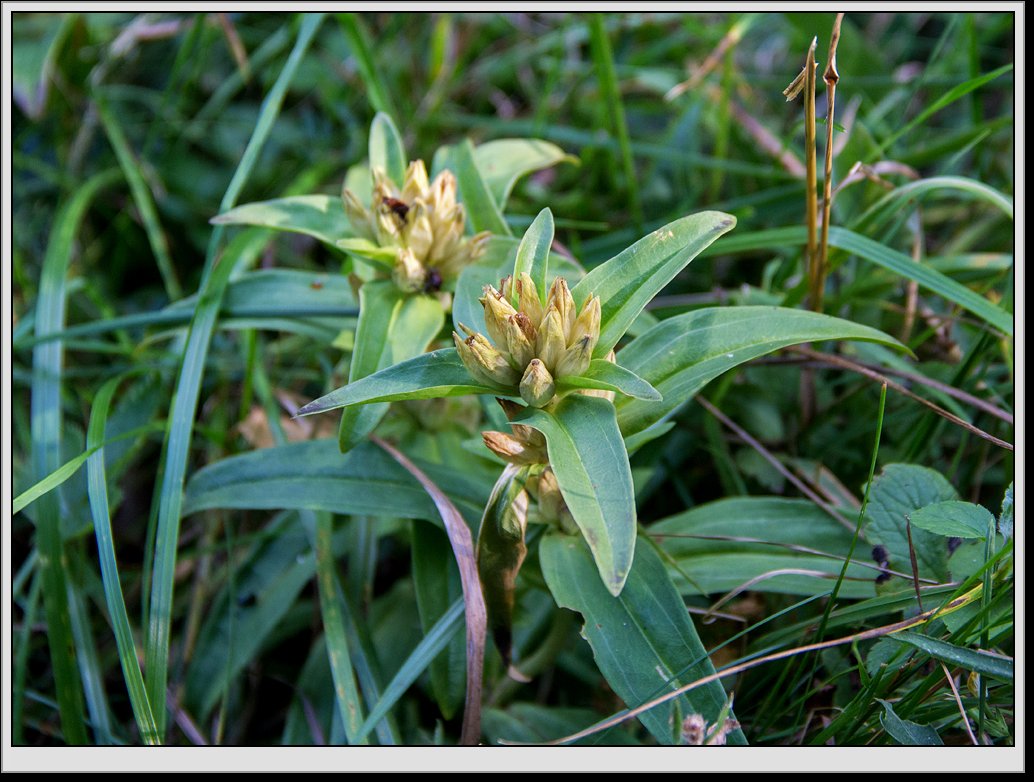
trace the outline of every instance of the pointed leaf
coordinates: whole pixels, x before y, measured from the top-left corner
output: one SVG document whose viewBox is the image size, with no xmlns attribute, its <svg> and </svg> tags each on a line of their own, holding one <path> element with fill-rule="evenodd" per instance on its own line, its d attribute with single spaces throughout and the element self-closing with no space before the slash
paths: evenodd
<svg viewBox="0 0 1034 782">
<path fill-rule="evenodd" d="M 446 154 L 447 166 L 452 169 L 456 176 L 459 193 L 471 227 L 474 232 L 489 231 L 496 235 L 510 236 L 512 232 L 504 219 L 500 210 L 479 169 L 473 153 L 473 146 L 468 138 L 464 141 L 450 148 Z"/>
<path fill-rule="evenodd" d="M 745 362 L 790 345 L 833 339 L 854 339 L 877 342 L 901 348 L 896 340 L 880 331 L 844 320 L 806 311 L 764 306 L 708 307 L 665 320 L 628 344 L 620 352 L 621 364 L 653 385 L 664 398 L 659 402 L 622 399 L 615 400 L 622 432 L 627 436 L 644 430 L 667 416 L 688 400 L 713 379 L 728 370 Z"/>
<path fill-rule="evenodd" d="M 611 391 L 631 397 L 649 401 L 661 401 L 661 395 L 652 385 L 628 369 L 604 359 L 594 359 L 586 372 L 578 376 L 566 376 L 558 381 L 556 389 L 560 392 L 576 389 L 595 389 Z"/>
<path fill-rule="evenodd" d="M 350 374 L 350 380 L 361 379 L 374 371 L 388 367 L 423 353 L 442 328 L 445 316 L 439 301 L 431 296 L 405 296 L 389 281 L 377 281 L 364 285 L 360 290 L 361 307 Z M 387 404 L 354 409 L 343 412 L 339 433 L 339 441 L 342 451 L 346 451 L 364 439 L 377 425 L 387 410 Z"/>
<path fill-rule="evenodd" d="M 371 126 L 368 148 L 371 169 L 380 168 L 400 187 L 402 186 L 407 165 L 405 149 L 398 130 L 390 116 L 382 112 L 378 112 L 375 117 Z"/>
<path fill-rule="evenodd" d="M 531 138 L 494 139 L 477 146 L 474 151 L 474 158 L 481 173 L 500 210 L 504 210 L 513 187 L 520 178 L 530 173 L 547 168 L 562 162 L 578 163 L 578 158 L 567 154 L 559 147 L 549 142 Z"/>
<path fill-rule="evenodd" d="M 631 472 L 626 451 L 619 431 L 613 405 L 605 399 L 571 394 L 549 409 L 526 408 L 513 422 L 530 425 L 546 437 L 548 456 L 564 499 L 576 523 L 585 537 L 607 590 L 614 595 L 620 594 L 631 566 L 636 536 L 636 512 Z"/>
<path fill-rule="evenodd" d="M 576 537 L 551 532 L 543 538 L 539 551 L 543 576 L 559 605 L 581 613 L 585 621 L 583 635 L 592 647 L 597 665 L 613 689 L 629 707 L 637 707 L 680 686 L 714 673 L 713 666 L 684 605 L 654 549 L 642 539 L 636 544 L 635 561 L 622 594 L 614 598 L 593 576 L 593 562 L 584 542 Z M 669 745 L 677 742 L 682 720 L 691 713 L 699 713 L 710 723 L 717 721 L 728 701 L 721 683 L 716 681 L 643 713 L 639 718 L 661 744 Z M 729 733 L 729 744 L 746 744 L 740 730 Z"/>
<path fill-rule="evenodd" d="M 308 415 L 347 406 L 412 399 L 438 398 L 474 394 L 513 395 L 513 389 L 486 386 L 475 381 L 466 370 L 455 348 L 447 348 L 421 355 L 385 369 L 334 391 L 306 405 L 298 411 L 298 415 Z"/>
<path fill-rule="evenodd" d="M 1001 680 L 1005 682 L 1012 682 L 1014 678 L 1014 659 L 992 654 L 985 651 L 963 647 L 913 631 L 902 631 L 894 635 L 895 638 L 919 649 L 940 661 Z"/>
<path fill-rule="evenodd" d="M 380 246 L 367 239 L 358 237 L 340 239 L 335 245 L 340 249 L 360 258 L 380 264 L 388 268 L 393 268 L 398 256 L 398 249 L 390 246 Z"/>
<path fill-rule="evenodd" d="M 339 196 L 313 194 L 288 197 L 246 204 L 227 211 L 211 219 L 211 224 L 224 225 L 251 225 L 282 231 L 305 234 L 333 247 L 337 246 L 337 242 L 354 234 Z"/>
<path fill-rule="evenodd" d="M 262 449 L 223 459 L 196 472 L 187 484 L 184 499 L 184 515 L 214 508 L 323 510 L 346 515 L 366 515 L 438 521 L 439 516 L 433 503 L 407 472 L 382 450 L 369 443 L 362 443 L 343 456 L 332 439 L 321 439 Z M 480 520 L 490 488 L 466 474 L 418 460 L 417 465 L 446 492 L 468 519 Z"/>
<path fill-rule="evenodd" d="M 602 304 L 600 340 L 594 352 L 595 357 L 605 357 L 615 346 L 647 304 L 691 261 L 703 250 L 736 225 L 735 218 L 725 213 L 709 211 L 681 218 L 653 232 L 608 261 L 590 271 L 571 291 L 576 302 L 581 302 L 590 294 L 599 295 Z"/>
<path fill-rule="evenodd" d="M 519 245 L 513 272 L 514 281 L 518 280 L 522 273 L 528 273 L 535 285 L 541 301 L 545 305 L 548 282 L 548 257 L 554 234 L 554 222 L 551 210 L 547 207 L 540 212 L 524 234 Z M 518 301 L 517 285 L 512 285 L 511 302 L 516 308 Z"/>
</svg>

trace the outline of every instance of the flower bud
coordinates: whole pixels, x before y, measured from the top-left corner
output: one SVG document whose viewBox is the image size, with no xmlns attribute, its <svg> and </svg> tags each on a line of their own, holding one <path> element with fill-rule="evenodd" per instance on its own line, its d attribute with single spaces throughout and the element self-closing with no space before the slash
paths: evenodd
<svg viewBox="0 0 1034 782">
<path fill-rule="evenodd" d="M 401 196 L 401 200 L 408 202 L 414 201 L 420 196 L 426 193 L 429 188 L 428 176 L 424 162 L 420 160 L 410 162 L 405 174 Z"/>
<path fill-rule="evenodd" d="M 416 201 L 408 211 L 405 226 L 402 231 L 402 237 L 407 247 L 411 249 L 415 257 L 420 260 L 426 259 L 433 243 L 434 239 L 431 220 L 426 207 L 421 201 Z"/>
<path fill-rule="evenodd" d="M 573 346 L 585 338 L 589 338 L 589 354 L 594 350 L 600 336 L 601 306 L 599 297 L 593 295 L 588 298 L 573 325 L 569 340 L 569 345 Z"/>
<path fill-rule="evenodd" d="M 482 334 L 473 333 L 462 343 L 469 349 L 469 353 L 461 349 L 460 355 L 471 374 L 482 379 L 486 379 L 492 384 L 511 387 L 517 383 L 520 374 L 510 366 L 503 354 L 492 345 Z M 454 335 L 454 339 L 459 340 L 458 335 Z M 469 356 L 472 363 L 468 363 Z"/>
<path fill-rule="evenodd" d="M 541 432 L 527 425 L 510 423 L 515 438 L 527 447 L 544 449 L 546 445 L 545 439 Z M 511 421 L 526 408 L 510 400 L 496 397 L 496 400 L 502 408 L 507 419 Z"/>
<path fill-rule="evenodd" d="M 575 375 L 582 375 L 589 367 L 592 355 L 591 340 L 589 336 L 583 336 L 579 341 L 567 349 L 556 365 L 555 374 L 557 378 Z"/>
<path fill-rule="evenodd" d="M 542 323 L 543 309 L 535 283 L 528 273 L 522 272 L 516 283 L 519 301 L 518 309 L 527 315 L 533 324 L 538 324 Z"/>
<path fill-rule="evenodd" d="M 486 285 L 483 290 L 484 294 L 479 300 L 484 307 L 486 327 L 490 338 L 497 345 L 505 348 L 506 338 L 507 322 L 510 316 L 518 313 L 491 285 Z"/>
<path fill-rule="evenodd" d="M 392 278 L 396 286 L 401 290 L 407 292 L 415 292 L 423 289 L 427 276 L 426 270 L 409 248 L 403 248 L 398 252 L 396 261 L 393 270 Z"/>
<path fill-rule="evenodd" d="M 450 170 L 445 170 L 438 175 L 430 186 L 431 205 L 435 212 L 446 212 L 456 206 L 456 195 L 457 185 L 455 177 Z"/>
<path fill-rule="evenodd" d="M 566 351 L 566 339 L 563 329 L 561 315 L 554 306 L 550 306 L 542 322 L 537 335 L 536 346 L 537 357 L 545 364 L 546 369 L 555 369 L 557 363 Z"/>
<path fill-rule="evenodd" d="M 356 195 L 350 190 L 345 188 L 342 193 L 342 198 L 346 215 L 353 230 L 360 237 L 371 241 L 375 240 L 375 233 L 371 224 L 371 216 L 367 209 L 363 206 Z"/>
<path fill-rule="evenodd" d="M 522 371 L 535 356 L 535 330 L 527 316 L 519 312 L 507 318 L 505 334 L 505 346 L 511 357 L 511 364 Z"/>
<path fill-rule="evenodd" d="M 566 280 L 562 277 L 557 277 L 552 284 L 547 300 L 547 309 L 552 306 L 556 308 L 560 316 L 560 324 L 562 328 L 566 347 L 571 337 L 571 332 L 575 321 L 576 309 L 575 304 L 568 287 Z"/>
<path fill-rule="evenodd" d="M 555 394 L 555 384 L 552 376 L 540 360 L 534 359 L 528 364 L 520 383 L 520 395 L 531 407 L 543 407 L 551 401 Z"/>
<path fill-rule="evenodd" d="M 516 437 L 499 432 L 490 431 L 481 433 L 486 446 L 494 453 L 506 461 L 518 465 L 544 464 L 548 462 L 548 456 L 543 443 L 541 447 L 534 447 L 522 442 Z"/>
</svg>

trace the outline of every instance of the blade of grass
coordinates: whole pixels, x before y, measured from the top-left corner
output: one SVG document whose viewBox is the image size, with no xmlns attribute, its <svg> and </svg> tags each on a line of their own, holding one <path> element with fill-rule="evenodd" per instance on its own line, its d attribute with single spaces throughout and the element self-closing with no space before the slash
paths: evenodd
<svg viewBox="0 0 1034 782">
<path fill-rule="evenodd" d="M 445 648 L 452 636 L 459 628 L 464 615 L 464 600 L 457 600 L 424 637 L 400 668 L 386 688 L 379 701 L 370 711 L 359 732 L 359 738 L 364 739 L 378 722 L 384 718 L 408 688 L 430 664 L 433 659 Z"/>
<path fill-rule="evenodd" d="M 341 13 L 336 15 L 341 29 L 355 58 L 372 106 L 378 112 L 383 112 L 394 118 L 399 117 L 386 89 L 382 78 L 376 67 L 371 48 L 367 42 L 374 39 L 356 13 Z"/>
<path fill-rule="evenodd" d="M 109 107 L 102 91 L 97 90 L 93 96 L 100 120 L 118 160 L 143 224 L 169 300 L 174 301 L 182 297 L 183 292 L 170 256 L 168 242 L 159 220 L 152 193 L 141 172 L 141 166 L 130 147 L 129 142 L 122 128 Z"/>
<path fill-rule="evenodd" d="M 233 259 L 224 257 L 217 266 L 217 252 L 222 240 L 224 228 L 217 225 L 210 238 L 201 284 L 201 296 L 192 321 L 179 375 L 164 448 L 165 470 L 161 487 L 146 648 L 145 652 L 148 692 L 155 714 L 159 738 L 165 734 L 170 631 L 173 609 L 172 598 L 186 464 L 206 356 L 225 288 L 233 268 Z M 288 87 L 323 18 L 323 14 L 305 14 L 296 42 L 276 82 L 263 102 L 254 131 L 220 205 L 220 213 L 233 207 L 258 158 L 282 105 Z"/>
<path fill-rule="evenodd" d="M 64 740 L 71 745 L 87 743 L 81 686 L 76 669 L 76 653 L 68 606 L 65 553 L 60 530 L 61 508 L 58 493 L 49 493 L 39 500 L 36 537 L 52 666 Z M 99 191 L 117 180 L 118 171 L 107 171 L 96 175 L 86 182 L 56 215 L 43 262 L 36 311 L 36 336 L 62 330 L 65 320 L 67 270 L 72 258 L 74 240 L 87 209 Z M 61 390 L 63 347 L 60 343 L 47 343 L 34 347 L 31 392 L 31 430 L 34 473 L 40 480 L 60 467 L 60 447 L 62 432 Z"/>
<path fill-rule="evenodd" d="M 630 204 L 631 216 L 639 232 L 643 233 L 644 218 L 643 214 L 629 135 L 614 64 L 613 56 L 603 14 L 595 13 L 589 16 L 589 28 L 592 53 L 603 99 L 607 106 L 613 129 L 618 141 Z"/>
<path fill-rule="evenodd" d="M 124 376 L 118 376 L 104 384 L 94 399 L 87 433 L 88 471 L 88 492 L 106 601 L 114 632 L 120 661 L 137 725 L 144 742 L 149 745 L 161 743 L 139 664 L 135 643 L 121 586 L 110 519 L 104 454 L 105 432 L 111 401 Z"/>
<path fill-rule="evenodd" d="M 976 78 L 968 80 L 950 90 L 924 109 L 918 116 L 894 133 L 880 144 L 878 150 L 874 153 L 875 157 L 881 157 L 885 151 L 896 141 L 910 132 L 916 127 L 922 124 L 934 114 L 968 94 L 990 82 L 1013 69 L 1013 64 L 1010 63 Z"/>
<path fill-rule="evenodd" d="M 77 473 L 79 469 L 88 459 L 97 450 L 115 442 L 129 438 L 137 438 L 151 432 L 164 430 L 165 421 L 157 421 L 125 432 L 94 447 L 89 447 L 82 453 L 66 462 L 59 468 L 42 480 L 25 490 L 14 499 L 12 507 L 12 514 L 17 513 L 31 504 L 40 497 L 55 489 Z"/>
</svg>

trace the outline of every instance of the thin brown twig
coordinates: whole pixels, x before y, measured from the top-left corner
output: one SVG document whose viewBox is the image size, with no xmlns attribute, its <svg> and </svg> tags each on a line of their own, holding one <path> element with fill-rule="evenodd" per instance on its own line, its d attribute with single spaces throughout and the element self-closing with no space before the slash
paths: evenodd
<svg viewBox="0 0 1034 782">
<path fill-rule="evenodd" d="M 746 443 L 752 447 L 789 481 L 809 499 L 829 514 L 847 529 L 853 533 L 857 526 L 840 514 L 835 509 L 789 470 L 756 439 L 726 416 L 713 405 L 702 397 L 696 397 L 696 401 L 717 419 L 743 439 Z"/>
<path fill-rule="evenodd" d="M 971 741 L 976 747 L 980 744 L 973 732 L 967 715 L 958 690 L 953 677 L 944 663 L 940 661 L 940 665 L 951 689 L 962 718 L 963 724 Z"/>
<path fill-rule="evenodd" d="M 1013 445 L 990 434 L 944 409 L 932 402 L 916 394 L 900 384 L 875 371 L 844 358 L 830 354 L 824 354 L 816 352 L 808 348 L 794 347 L 791 350 L 842 368 L 849 369 L 877 382 L 882 383 L 909 398 L 920 403 L 950 421 L 983 439 L 1009 451 L 1014 451 Z"/>
<path fill-rule="evenodd" d="M 937 380 L 901 369 L 890 367 L 879 367 L 842 357 L 837 365 L 848 369 L 847 364 L 874 372 L 878 375 L 892 375 L 931 388 L 979 409 L 1011 425 L 1015 424 L 1012 414 L 980 398 Z M 797 363 L 806 366 L 828 366 L 832 363 L 825 360 L 827 354 L 805 349 L 799 349 L 795 352 L 814 356 L 812 360 L 804 362 L 793 358 L 776 359 L 768 358 L 760 359 L 754 363 Z"/>
<path fill-rule="evenodd" d="M 459 570 L 465 610 L 467 634 L 467 687 L 460 743 L 466 745 L 478 745 L 481 733 L 481 701 L 484 657 L 487 634 L 487 611 L 476 564 L 474 544 L 470 530 L 457 509 L 441 489 L 401 452 L 379 437 L 371 436 L 371 440 L 389 454 L 417 480 L 432 499 L 443 521 Z"/>
<path fill-rule="evenodd" d="M 571 735 L 545 743 L 549 745 L 558 745 L 572 742 L 614 727 L 658 706 L 675 699 L 694 689 L 767 663 L 833 647 L 885 636 L 921 625 L 932 619 L 961 607 L 978 598 L 983 587 L 978 586 L 944 606 L 895 623 L 864 631 L 840 638 L 794 648 L 770 654 L 729 667 L 666 693 L 640 706 L 626 711 Z M 525 742 L 499 740 L 501 744 L 520 745 Z"/>
</svg>

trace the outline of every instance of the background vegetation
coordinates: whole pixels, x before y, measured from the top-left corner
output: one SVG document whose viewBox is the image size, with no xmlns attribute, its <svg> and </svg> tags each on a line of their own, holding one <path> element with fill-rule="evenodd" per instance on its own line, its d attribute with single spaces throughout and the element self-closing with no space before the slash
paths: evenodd
<svg viewBox="0 0 1034 782">
<path fill-rule="evenodd" d="M 308 236 L 211 225 L 228 206 L 301 193 L 339 194 L 347 169 L 366 158 L 368 131 L 376 110 L 395 117 L 410 155 L 429 159 L 441 144 L 524 136 L 550 140 L 575 158 L 521 180 L 506 212 L 518 237 L 544 205 L 556 216 L 557 247 L 591 269 L 658 226 L 705 208 L 732 212 L 739 224 L 649 305 L 660 320 L 705 306 L 750 304 L 806 308 L 804 110 L 783 96 L 817 35 L 819 172 L 826 126 L 822 76 L 834 14 L 339 14 L 18 14 L 14 14 L 13 257 L 13 444 L 16 510 L 12 523 L 14 744 L 140 743 L 149 737 L 133 707 L 127 660 L 169 621 L 167 743 L 319 744 L 345 741 L 330 663 L 346 644 L 367 715 L 383 704 L 371 743 L 456 743 L 462 697 L 462 616 L 453 616 L 434 667 L 426 605 L 435 588 L 412 551 L 415 536 L 448 550 L 441 532 L 411 518 L 425 512 L 409 478 L 371 452 L 371 475 L 395 481 L 380 499 L 398 508 L 334 506 L 333 491 L 371 492 L 362 482 L 317 488 L 303 479 L 334 464 L 290 463 L 224 491 L 324 498 L 239 511 L 203 498 L 219 475 L 203 468 L 280 442 L 335 437 L 335 415 L 292 420 L 296 407 L 345 382 L 356 310 L 338 253 Z M 889 624 L 978 586 L 979 599 L 926 633 L 943 646 L 872 637 L 752 668 L 723 681 L 750 744 L 1012 743 L 1012 593 L 1013 361 L 1014 26 L 1012 13 L 848 13 L 839 40 L 827 313 L 888 332 L 910 346 L 914 359 L 865 342 L 795 348 L 748 363 L 716 379 L 632 460 L 641 528 L 661 547 L 716 667 Z M 554 609 L 532 558 L 522 577 L 514 648 L 536 671 L 530 684 L 508 679 L 497 656 L 487 657 L 483 740 L 553 741 L 629 708 L 605 685 L 574 613 Z M 396 407 L 381 432 L 432 466 L 455 503 L 482 506 L 499 468 L 478 451 L 477 408 L 453 404 Z M 992 530 L 969 536 L 914 528 L 912 542 L 893 539 L 902 507 L 958 500 L 985 507 Z M 833 609 L 826 597 L 847 556 L 880 430 L 876 479 L 851 569 Z M 655 738 L 634 719 L 583 740 L 600 744 L 653 743 Z M 235 264 L 223 301 L 198 297 L 219 262 Z M 167 603 L 150 604 L 154 573 L 174 565 L 176 590 Z M 129 617 L 114 616 L 101 567 L 116 567 Z M 117 562 L 106 562 L 94 520 L 109 516 Z M 320 590 L 333 593 L 339 622 L 329 628 Z M 414 424 L 435 434 L 440 452 L 416 442 Z M 309 276 L 255 277 L 249 270 L 305 271 Z M 317 528 L 333 530 L 329 549 L 313 547 Z M 471 455 L 458 471 L 451 447 Z"/>
</svg>

